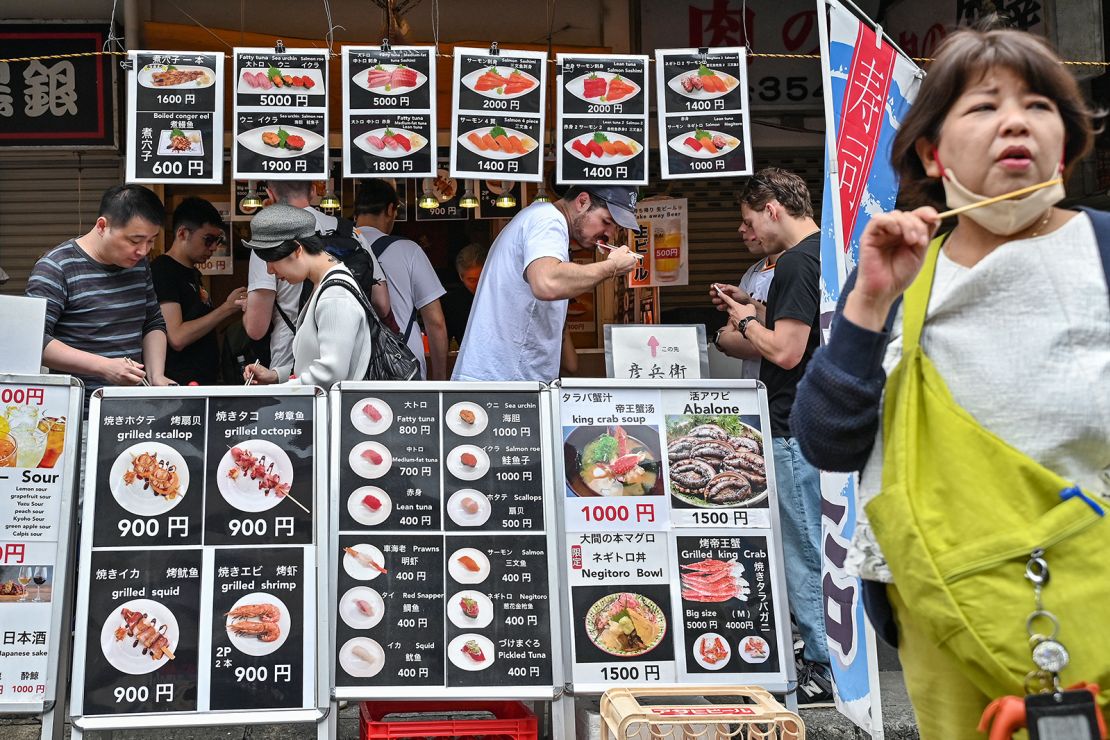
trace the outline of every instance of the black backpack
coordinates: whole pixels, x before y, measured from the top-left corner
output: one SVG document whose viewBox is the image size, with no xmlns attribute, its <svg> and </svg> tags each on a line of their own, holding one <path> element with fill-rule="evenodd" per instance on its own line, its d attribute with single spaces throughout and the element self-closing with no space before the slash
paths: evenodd
<svg viewBox="0 0 1110 740">
<path fill-rule="evenodd" d="M 370 329 L 372 354 L 363 380 L 421 380 L 420 365 L 415 355 L 399 335 L 383 325 L 364 294 L 348 281 L 341 278 L 331 278 L 323 281 L 319 289 L 320 293 L 333 286 L 338 285 L 349 291 L 358 300 L 364 311 Z"/>
</svg>

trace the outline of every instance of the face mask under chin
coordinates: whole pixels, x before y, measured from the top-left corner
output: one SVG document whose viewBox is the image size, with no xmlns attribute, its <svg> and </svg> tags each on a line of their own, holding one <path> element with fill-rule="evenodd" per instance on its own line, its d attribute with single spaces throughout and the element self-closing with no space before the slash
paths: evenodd
<svg viewBox="0 0 1110 740">
<path fill-rule="evenodd" d="M 990 232 L 1000 236 L 1011 236 L 1029 227 L 1045 214 L 1048 209 L 1063 199 L 1067 195 L 1061 182 L 1051 186 L 1040 189 L 1023 198 L 1006 200 L 973 209 L 962 214 Z M 985 200 L 989 197 L 972 192 L 960 183 L 951 170 L 944 168 L 942 182 L 945 194 L 946 204 L 949 210 Z"/>
</svg>

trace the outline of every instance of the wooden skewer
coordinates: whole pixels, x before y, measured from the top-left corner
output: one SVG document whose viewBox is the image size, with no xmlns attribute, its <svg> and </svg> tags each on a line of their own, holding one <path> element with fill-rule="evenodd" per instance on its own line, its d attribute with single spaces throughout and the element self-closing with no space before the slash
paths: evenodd
<svg viewBox="0 0 1110 740">
<path fill-rule="evenodd" d="M 287 494 L 283 497 L 291 501 L 299 507 L 306 513 L 311 515 L 311 511 L 289 494 Z"/>
<path fill-rule="evenodd" d="M 1035 191 L 1058 184 L 1062 183 L 1062 178 L 1057 177 L 1041 183 L 1026 187 L 1007 193 L 989 198 L 940 213 L 939 218 L 943 219 L 960 214 L 979 207 L 988 205 L 1010 199 L 1016 198 Z"/>
<path fill-rule="evenodd" d="M 257 365 L 257 360 L 250 365 L 251 369 L 248 375 L 244 384 L 246 386 L 250 386 L 254 378 L 255 373 L 254 369 Z"/>
</svg>

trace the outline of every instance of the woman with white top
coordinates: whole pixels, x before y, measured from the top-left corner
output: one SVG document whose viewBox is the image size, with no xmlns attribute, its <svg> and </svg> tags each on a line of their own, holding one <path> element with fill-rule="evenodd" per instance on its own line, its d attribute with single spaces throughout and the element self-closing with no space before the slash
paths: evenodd
<svg viewBox="0 0 1110 740">
<path fill-rule="evenodd" d="M 342 286 L 326 287 L 324 282 L 340 280 L 349 283 L 357 293 L 361 292 L 353 275 L 341 262 L 325 251 L 324 244 L 316 234 L 316 219 L 304 209 L 278 204 L 264 209 L 251 220 L 251 239 L 243 242 L 268 264 L 268 271 L 284 281 L 295 284 L 308 280 L 315 286 L 310 298 L 298 317 L 294 339 L 292 365 L 268 368 L 255 364 L 247 367 L 243 375 L 255 384 L 273 384 L 288 378 L 290 383 L 321 386 L 325 389 L 340 381 L 364 379 L 372 351 L 370 329 L 364 307 L 354 293 Z"/>
</svg>

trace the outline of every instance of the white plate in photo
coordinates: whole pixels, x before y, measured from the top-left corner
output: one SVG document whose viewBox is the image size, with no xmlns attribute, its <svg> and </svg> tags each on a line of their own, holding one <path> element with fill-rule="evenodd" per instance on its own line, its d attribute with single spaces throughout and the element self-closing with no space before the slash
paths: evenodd
<svg viewBox="0 0 1110 740">
<path fill-rule="evenodd" d="M 215 72 L 208 67 L 193 65 L 177 65 L 149 64 L 140 69 L 137 75 L 137 83 L 148 88 L 161 90 L 166 89 L 178 90 L 183 89 L 202 89 L 212 86 L 215 81 Z M 197 72 L 202 73 L 189 81 L 173 84 L 161 84 L 155 83 L 154 78 L 155 73 L 162 73 L 170 66 L 181 73 L 190 73 Z"/>
<path fill-rule="evenodd" d="M 709 632 L 698 636 L 694 643 L 693 655 L 696 662 L 705 670 L 717 671 L 726 667 L 731 659 L 732 649 L 725 637 L 717 633 Z M 705 653 L 709 653 L 708 657 Z"/>
<path fill-rule="evenodd" d="M 343 555 L 343 563 L 344 569 L 351 577 L 361 581 L 370 581 L 382 574 L 378 569 L 365 565 L 349 553 L 344 550 Z M 358 543 L 351 548 L 368 557 L 374 562 L 386 567 L 384 555 L 378 547 L 368 543 Z"/>
<path fill-rule="evenodd" d="M 155 516 L 163 514 L 171 510 L 181 502 L 189 487 L 190 475 L 182 455 L 168 445 L 157 442 L 143 442 L 131 446 L 122 452 L 116 459 L 110 471 L 110 488 L 118 504 L 127 511 L 140 516 Z M 134 472 L 134 463 L 144 454 L 153 455 L 164 469 L 173 468 L 179 479 L 179 492 L 173 499 L 154 493 L 145 480 L 136 477 L 128 484 L 125 477 L 128 472 Z"/>
<path fill-rule="evenodd" d="M 758 664 L 766 662 L 770 656 L 770 647 L 765 639 L 757 635 L 741 637 L 738 644 L 739 655 L 746 662 L 750 664 Z"/>
<path fill-rule="evenodd" d="M 373 397 L 368 397 L 359 400 L 351 407 L 350 416 L 351 423 L 357 430 L 366 435 L 377 435 L 389 429 L 393 420 L 393 412 L 389 404 L 379 398 Z"/>
<path fill-rule="evenodd" d="M 351 676 L 361 678 L 369 678 L 375 676 L 385 667 L 385 656 L 384 651 L 379 643 L 371 638 L 363 637 L 357 637 L 349 640 L 342 646 L 339 652 L 339 662 L 344 671 Z"/>
<path fill-rule="evenodd" d="M 454 403 L 448 410 L 445 419 L 449 429 L 457 435 L 469 437 L 479 434 L 485 430 L 488 424 L 488 416 L 486 411 L 481 405 L 467 401 Z M 464 411 L 470 411 L 474 416 L 474 423 L 466 423 L 459 414 Z"/>
<path fill-rule="evenodd" d="M 347 506 L 349 514 L 358 522 L 366 526 L 377 526 L 387 519 L 392 509 L 392 502 L 390 497 L 383 489 L 373 486 L 365 486 L 357 489 L 348 497 Z M 372 509 L 369 504 L 364 501 L 367 497 L 372 497 L 377 500 L 380 507 L 376 510 Z"/>
<path fill-rule="evenodd" d="M 506 137 L 516 137 L 521 141 L 524 151 L 504 151 L 499 148 L 483 148 L 470 139 L 471 133 L 481 139 L 485 134 L 490 134 L 494 127 L 487 126 L 474 129 L 459 136 L 458 141 L 466 149 L 483 158 L 494 160 L 505 160 L 514 159 L 532 153 L 536 148 L 536 142 L 534 138 L 518 130 L 502 127 Z"/>
<path fill-rule="evenodd" d="M 474 548 L 462 548 L 453 552 L 449 559 L 448 570 L 451 577 L 460 584 L 474 585 L 484 582 L 490 573 L 490 563 L 488 557 L 480 551 Z M 469 558 L 470 562 L 478 567 L 476 571 L 471 568 L 469 563 L 464 563 L 463 558 Z"/>
<path fill-rule="evenodd" d="M 497 99 L 512 99 L 537 91 L 538 79 L 528 73 L 509 66 L 497 66 L 491 67 L 487 66 L 477 69 L 462 77 L 461 83 L 473 92 L 486 97 Z M 509 94 L 497 91 L 503 88 L 495 88 L 480 91 L 476 89 L 478 79 L 494 68 L 499 76 L 507 79 L 514 73 L 518 73 L 533 83 L 527 89 Z"/>
<path fill-rule="evenodd" d="M 682 83 L 683 79 L 690 77 L 699 77 L 697 68 L 676 75 L 669 80 L 667 84 L 673 91 L 685 97 L 696 100 L 708 100 L 717 98 L 732 92 L 740 82 L 737 78 L 720 70 L 713 70 L 713 74 L 725 81 L 728 89 L 724 92 L 718 91 L 709 92 L 703 89 L 686 90 Z"/>
<path fill-rule="evenodd" d="M 353 629 L 370 629 L 379 624 L 384 616 L 385 606 L 382 596 L 374 589 L 363 586 L 357 586 L 348 590 L 341 598 L 339 604 L 339 613 L 344 622 Z M 366 614 L 360 607 L 360 601 L 370 609 L 370 615 Z"/>
<path fill-rule="evenodd" d="M 308 77 L 313 83 L 311 88 L 303 86 L 282 84 L 279 88 L 269 77 L 270 88 L 266 88 L 264 84 L 260 85 L 253 84 L 248 79 L 247 74 L 254 76 L 260 73 L 265 75 L 270 67 L 254 67 L 247 69 L 242 69 L 239 74 L 237 92 L 243 94 L 305 94 L 316 95 L 325 93 L 321 70 L 315 69 L 294 68 L 288 69 L 280 68 L 281 74 L 285 76 Z"/>
<path fill-rule="evenodd" d="M 609 105 L 622 104 L 636 97 L 641 91 L 640 86 L 626 77 L 610 72 L 598 71 L 584 74 L 571 80 L 566 86 L 566 91 L 590 104 L 603 105 Z M 633 89 L 630 93 L 619 98 L 615 103 L 611 103 L 604 99 L 604 96 L 596 96 L 591 98 L 585 97 L 585 79 L 595 76 L 605 80 L 606 90 L 615 77 L 620 76 L 623 82 Z"/>
<path fill-rule="evenodd" d="M 391 127 L 387 128 L 377 128 L 352 139 L 357 147 L 374 156 L 384 158 L 401 158 L 417 153 L 428 144 L 428 139 L 422 135 L 403 128 Z M 381 141 L 390 134 L 406 136 L 411 146 L 408 150 L 399 145 L 392 149 L 383 141 L 383 147 L 378 148 L 377 143 L 370 138 L 373 137 Z"/>
<path fill-rule="evenodd" d="M 474 445 L 461 445 L 451 450 L 447 457 L 447 470 L 459 480 L 472 481 L 480 479 L 488 472 L 490 465 L 489 457 L 485 450 Z M 475 465 L 470 466 L 463 463 L 461 457 L 465 454 L 473 455 L 476 459 Z"/>
<path fill-rule="evenodd" d="M 492 641 L 482 635 L 475 633 L 464 633 L 453 639 L 448 646 L 448 655 L 452 663 L 462 670 L 471 671 L 480 671 L 490 667 L 495 662 L 496 652 Z M 473 640 L 480 648 L 483 659 L 479 661 L 464 652 L 464 645 Z"/>
<path fill-rule="evenodd" d="M 459 489 L 449 499 L 447 505 L 447 513 L 451 520 L 460 527 L 477 527 L 486 523 L 491 515 L 492 509 L 489 499 L 482 493 L 473 489 Z M 473 513 L 464 508 L 464 502 L 467 498 L 471 500 L 477 508 Z"/>
<path fill-rule="evenodd" d="M 725 145 L 721 147 L 717 147 L 715 152 L 711 152 L 703 146 L 700 150 L 695 151 L 692 147 L 686 144 L 687 139 L 695 138 L 695 130 L 692 129 L 686 133 L 681 134 L 670 139 L 668 143 L 673 150 L 690 157 L 698 159 L 711 159 L 723 156 L 735 150 L 740 144 L 739 139 L 727 134 L 717 131 L 705 130 L 711 137 L 724 137 Z"/>
<path fill-rule="evenodd" d="M 349 465 L 356 474 L 365 479 L 376 479 L 381 477 L 389 471 L 392 463 L 392 457 L 390 451 L 383 445 L 377 442 L 370 441 L 357 444 L 351 451 L 348 457 Z M 376 453 L 377 458 L 372 454 L 365 453 Z M 374 461 L 380 458 L 380 462 Z"/>
<path fill-rule="evenodd" d="M 373 67 L 360 71 L 353 76 L 352 80 L 357 86 L 374 94 L 395 96 L 407 94 L 423 86 L 428 79 L 427 75 L 409 66 L 416 76 L 414 85 L 388 86 L 381 85 L 374 87 L 370 87 L 370 72 L 379 68 L 391 73 L 399 67 L 408 65 L 384 64 L 378 64 Z"/>
<path fill-rule="evenodd" d="M 274 124 L 275 125 L 261 126 L 238 134 L 237 140 L 240 144 L 251 151 L 266 157 L 287 158 L 297 157 L 314 151 L 324 145 L 324 139 L 320 134 L 300 127 Z M 263 135 L 267 133 L 277 133 L 279 128 L 291 135 L 299 136 L 304 139 L 304 147 L 300 150 L 270 146 L 263 142 Z"/>
<path fill-rule="evenodd" d="M 605 131 L 601 131 L 609 142 L 621 142 L 632 151 L 628 154 L 620 153 L 585 156 L 574 146 L 575 142 L 579 142 L 583 145 L 587 145 L 594 139 L 594 133 L 583 134 L 568 140 L 564 146 L 567 152 L 579 160 L 590 163 L 611 164 L 618 164 L 629 161 L 639 155 L 643 149 L 637 141 L 627 136 Z"/>
<path fill-rule="evenodd" d="M 172 130 L 164 130 L 160 131 L 159 142 L 157 152 L 158 156 L 202 156 L 204 152 L 201 131 L 193 129 L 183 129 L 182 132 L 189 141 L 191 148 L 187 150 L 176 150 L 171 147 L 171 138 Z"/>
<path fill-rule="evenodd" d="M 463 590 L 449 597 L 447 605 L 447 614 L 452 623 L 461 629 L 480 629 L 489 626 L 493 618 L 493 604 L 488 596 L 478 591 L 470 590 Z M 475 617 L 469 617 L 462 607 L 463 600 L 473 600 L 477 613 Z"/>
<path fill-rule="evenodd" d="M 217 469 L 217 484 L 223 498 L 232 506 L 241 511 L 255 513 L 267 511 L 278 505 L 285 498 L 274 492 L 266 492 L 258 487 L 261 479 L 252 478 L 249 471 L 243 471 L 235 462 L 232 449 L 237 449 L 254 456 L 269 471 L 276 474 L 280 483 L 292 485 L 293 479 L 293 471 L 291 462 L 287 454 L 275 444 L 266 440 L 255 439 L 242 442 L 226 451 Z"/>
<path fill-rule="evenodd" d="M 421 183 L 423 191 L 430 191 L 441 204 L 452 200 L 456 195 L 458 191 L 458 182 L 455 178 L 451 177 L 446 169 L 441 168 L 437 170 L 437 177 L 433 178 L 424 178 Z"/>
<path fill-rule="evenodd" d="M 236 649 L 245 654 L 255 656 L 264 656 L 272 653 L 282 646 L 288 637 L 291 625 L 291 618 L 288 608 L 279 598 L 269 593 L 255 592 L 244 596 L 237 600 L 226 616 L 225 627 L 231 643 Z M 240 618 L 232 617 L 236 613 L 242 614 Z M 276 637 L 273 629 L 276 624 L 277 630 Z"/>
<path fill-rule="evenodd" d="M 176 652 L 180 636 L 180 631 L 176 618 L 168 608 L 159 602 L 147 599 L 133 599 L 113 608 L 104 623 L 101 634 L 101 645 L 103 654 L 110 664 L 118 670 L 131 675 L 144 675 L 159 669 L 171 659 L 164 654 L 159 660 L 153 660 L 149 654 L 144 654 L 142 644 L 134 646 L 135 638 L 125 634 L 121 640 L 116 640 L 116 629 L 127 627 L 122 613 L 123 609 L 144 614 L 149 622 L 157 627 L 166 626 L 164 633 L 168 640 L 171 652 Z"/>
</svg>

